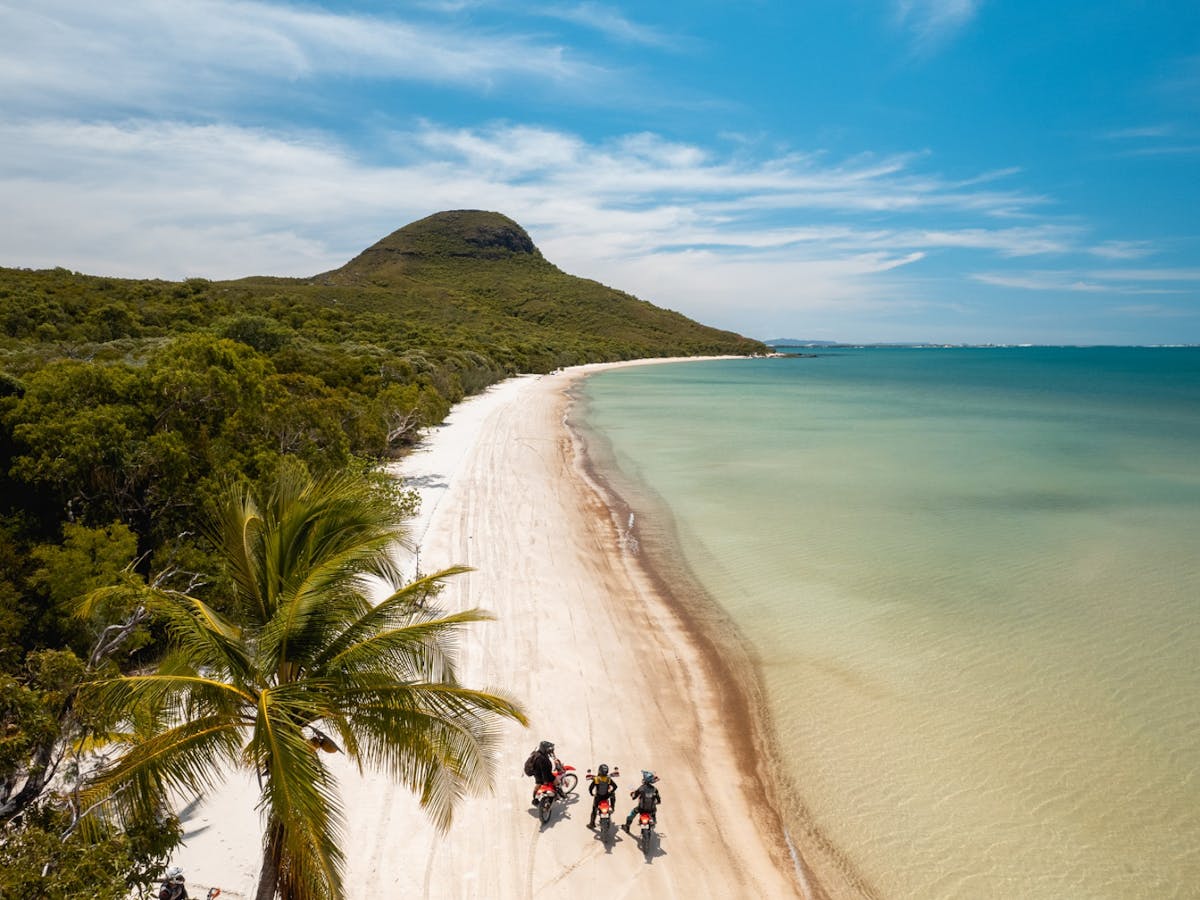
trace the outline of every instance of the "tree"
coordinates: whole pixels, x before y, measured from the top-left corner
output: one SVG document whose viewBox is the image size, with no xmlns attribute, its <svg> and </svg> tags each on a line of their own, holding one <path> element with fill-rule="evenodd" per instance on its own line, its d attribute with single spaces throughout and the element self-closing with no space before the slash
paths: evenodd
<svg viewBox="0 0 1200 900">
<path fill-rule="evenodd" d="M 427 604 L 445 579 L 466 570 L 453 567 L 404 586 L 390 552 L 401 536 L 399 511 L 364 480 L 344 475 L 315 482 L 295 469 L 285 469 L 262 507 L 243 489 L 229 491 L 211 526 L 232 585 L 226 617 L 195 597 L 167 591 L 148 591 L 147 604 L 166 619 L 172 646 L 155 673 L 107 679 L 92 686 L 89 699 L 105 711 L 123 711 L 141 736 L 101 777 L 97 788 L 122 815 L 142 818 L 164 804 L 170 791 L 202 792 L 235 765 L 258 773 L 266 831 L 257 900 L 334 900 L 343 896 L 343 853 L 336 841 L 343 815 L 334 777 L 315 748 L 343 750 L 360 766 L 379 769 L 413 789 L 440 828 L 449 827 L 454 801 L 468 789 L 485 786 L 500 718 L 526 719 L 512 699 L 462 686 L 455 677 L 451 640 L 462 625 L 488 618 L 478 610 L 445 615 Z M 391 592 L 374 607 L 368 599 L 372 579 L 382 579 Z"/>
</svg>

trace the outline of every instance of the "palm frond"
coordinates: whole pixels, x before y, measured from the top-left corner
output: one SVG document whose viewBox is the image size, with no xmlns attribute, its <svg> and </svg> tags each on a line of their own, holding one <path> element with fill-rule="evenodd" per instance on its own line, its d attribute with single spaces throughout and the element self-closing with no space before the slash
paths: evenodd
<svg viewBox="0 0 1200 900">
<path fill-rule="evenodd" d="M 376 670 L 388 672 L 401 681 L 422 681 L 443 680 L 452 683 L 456 681 L 454 661 L 461 625 L 492 620 L 492 616 L 483 610 L 472 609 L 435 618 L 425 611 L 409 611 L 408 622 L 387 630 L 377 631 L 355 625 L 352 629 L 359 640 L 342 648 L 331 658 L 317 660 L 322 671 L 356 672 Z M 368 613 L 373 619 L 395 619 L 394 615 L 375 617 Z"/>
<path fill-rule="evenodd" d="M 168 596 L 160 600 L 155 607 L 157 613 L 165 619 L 176 651 L 185 655 L 196 669 L 205 668 L 224 675 L 236 683 L 244 683 L 252 678 L 254 666 L 246 651 L 245 635 L 242 628 L 219 614 L 200 599 L 183 596 Z"/>
<path fill-rule="evenodd" d="M 136 743 L 115 763 L 97 770 L 92 777 L 87 794 L 94 801 L 106 796 L 127 815 L 150 815 L 164 805 L 169 792 L 187 792 L 201 794 L 222 780 L 228 764 L 236 762 L 248 725 L 242 718 L 225 715 L 210 715 L 193 718 Z M 131 784 L 134 790 L 122 790 Z"/>
<path fill-rule="evenodd" d="M 254 619 L 261 620 L 265 617 L 263 574 L 257 552 L 266 524 L 253 498 L 245 488 L 237 485 L 230 485 L 225 488 L 223 500 L 218 506 L 214 517 L 206 530 L 214 544 L 221 550 L 227 573 L 234 585 L 235 604 Z"/>
</svg>

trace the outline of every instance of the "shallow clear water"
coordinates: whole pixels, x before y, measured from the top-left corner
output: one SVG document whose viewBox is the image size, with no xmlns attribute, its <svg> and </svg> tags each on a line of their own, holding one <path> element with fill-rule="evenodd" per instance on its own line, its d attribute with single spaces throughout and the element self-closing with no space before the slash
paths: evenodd
<svg viewBox="0 0 1200 900">
<path fill-rule="evenodd" d="M 841 851 L 868 891 L 883 897 L 1129 898 L 1196 897 L 1200 881 L 1200 349 L 1007 348 L 837 350 L 812 358 L 702 362 L 613 370 L 585 382 L 586 419 L 610 443 L 617 467 L 668 506 L 687 563 L 757 651 L 784 755 L 812 821 Z"/>
</svg>

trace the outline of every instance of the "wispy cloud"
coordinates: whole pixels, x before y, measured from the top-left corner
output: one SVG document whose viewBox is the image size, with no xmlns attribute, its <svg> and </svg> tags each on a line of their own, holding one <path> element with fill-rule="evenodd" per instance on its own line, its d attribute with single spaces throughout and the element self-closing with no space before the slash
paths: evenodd
<svg viewBox="0 0 1200 900">
<path fill-rule="evenodd" d="M 1181 294 L 1195 292 L 1187 286 L 1192 283 L 1200 283 L 1200 269 L 1184 268 L 1130 269 L 1113 268 L 1086 270 L 1041 270 L 1026 272 L 990 272 L 972 274 L 972 279 L 978 282 L 995 286 L 1036 291 L 1138 294 Z M 1167 283 L 1173 283 L 1172 287 L 1162 287 Z"/>
<path fill-rule="evenodd" d="M 1100 258 L 1112 260 L 1129 260 L 1142 258 L 1151 255 L 1156 252 L 1154 246 L 1148 241 L 1110 240 L 1087 248 L 1087 252 Z"/>
<path fill-rule="evenodd" d="M 1116 155 L 1125 158 L 1142 157 L 1187 156 L 1200 154 L 1200 145 L 1193 130 L 1174 123 L 1160 123 L 1162 124 L 1129 127 L 1111 130 L 1101 133 L 1100 138 L 1114 146 Z"/>
<path fill-rule="evenodd" d="M 1102 136 L 1107 139 L 1120 141 L 1153 138 L 1161 138 L 1173 136 L 1177 131 L 1176 125 L 1168 124 L 1122 128 L 1104 132 Z"/>
<path fill-rule="evenodd" d="M 1044 199 L 1018 190 L 964 189 L 961 183 L 917 170 L 918 156 L 861 154 L 838 162 L 820 153 L 793 153 L 757 158 L 741 152 L 719 158 L 710 150 L 644 132 L 591 144 L 557 130 L 524 126 L 499 125 L 485 128 L 451 129 L 430 125 L 415 134 L 400 136 L 397 143 L 458 164 L 495 180 L 509 181 L 536 173 L 545 185 L 572 194 L 585 193 L 628 208 L 677 196 L 691 205 L 702 204 L 707 213 L 722 220 L 789 209 L 906 213 L 948 210 L 991 216 L 1035 209 Z"/>
<path fill-rule="evenodd" d="M 971 276 L 975 281 L 993 286 L 1038 291 L 1073 292 L 1104 292 L 1112 289 L 1096 282 L 1080 279 L 1076 273 L 1065 272 L 1041 271 L 1041 272 L 1009 274 L 1005 273 L 978 273 Z"/>
<path fill-rule="evenodd" d="M 617 41 L 655 47 L 668 48 L 679 46 L 680 42 L 678 37 L 646 25 L 634 22 L 616 8 L 601 3 L 586 2 L 567 6 L 551 6 L 540 11 L 542 15 L 567 21 L 587 27 Z"/>
<path fill-rule="evenodd" d="M 484 92 L 499 83 L 520 80 L 535 86 L 592 83 L 607 76 L 602 68 L 578 58 L 561 45 L 533 36 L 461 27 L 403 17 L 330 12 L 314 7 L 294 7 L 247 0 L 131 0 L 119 3 L 93 3 L 80 0 L 45 0 L 37 4 L 0 4 L 0 31 L 6 35 L 4 59 L 0 66 L 0 95 L 7 110 L 67 112 L 82 107 L 93 115 L 106 109 L 149 110 L 169 105 L 187 109 L 228 102 L 249 89 L 257 95 L 325 76 L 429 82 Z"/>
<path fill-rule="evenodd" d="M 894 0 L 894 14 L 899 24 L 913 35 L 914 47 L 918 52 L 929 52 L 940 46 L 962 30 L 975 18 L 983 4 L 983 0 Z"/>
</svg>

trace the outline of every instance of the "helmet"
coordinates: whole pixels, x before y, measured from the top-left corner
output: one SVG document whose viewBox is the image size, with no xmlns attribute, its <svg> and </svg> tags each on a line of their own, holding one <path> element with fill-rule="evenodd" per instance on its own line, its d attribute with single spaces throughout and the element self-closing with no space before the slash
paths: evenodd
<svg viewBox="0 0 1200 900">
<path fill-rule="evenodd" d="M 607 776 L 609 773 L 609 768 L 607 764 L 600 764 L 598 767 L 598 774 L 601 776 Z"/>
<path fill-rule="evenodd" d="M 171 883 L 179 884 L 183 884 L 185 881 L 184 873 L 181 867 L 175 866 L 167 870 L 166 875 L 166 880 Z"/>
<path fill-rule="evenodd" d="M 542 740 L 539 746 L 539 751 L 546 753 L 554 753 L 554 745 L 551 741 Z"/>
<path fill-rule="evenodd" d="M 643 770 L 641 774 L 643 783 L 652 784 L 656 779 L 655 773 L 647 770 Z"/>
</svg>

